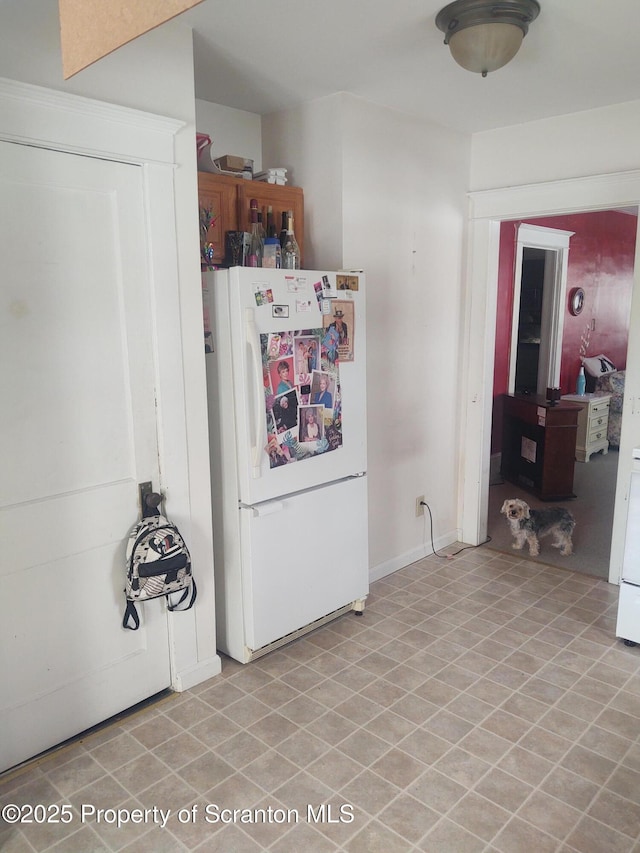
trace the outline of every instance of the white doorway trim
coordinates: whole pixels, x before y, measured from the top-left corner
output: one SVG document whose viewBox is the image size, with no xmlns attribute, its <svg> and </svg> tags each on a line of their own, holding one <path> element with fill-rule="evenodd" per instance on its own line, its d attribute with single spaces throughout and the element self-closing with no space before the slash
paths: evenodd
<svg viewBox="0 0 640 853">
<path fill-rule="evenodd" d="M 186 414 L 185 362 L 181 321 L 180 278 L 176 226 L 176 194 L 174 184 L 176 137 L 186 126 L 185 122 L 88 98 L 0 77 L 0 140 L 133 164 L 142 166 L 148 228 L 146 248 L 151 286 L 161 479 L 160 486 L 167 496 L 167 510 L 188 538 L 195 512 L 195 525 L 200 517 L 210 518 L 210 496 L 197 493 L 190 477 L 190 460 Z M 185 690 L 221 672 L 221 661 L 216 651 L 213 567 L 207 554 L 202 554 L 197 606 L 186 613 L 169 617 L 169 629 L 172 687 L 177 690 Z M 196 202 L 195 163 L 194 156 L 194 206 Z M 194 500 L 200 501 L 200 507 L 194 512 Z M 201 373 L 204 381 L 204 347 Z"/>
<path fill-rule="evenodd" d="M 518 343 L 519 335 L 519 314 L 524 248 L 535 248 L 544 250 L 546 256 L 544 278 L 544 294 L 542 306 L 540 357 L 538 372 L 538 394 L 544 394 L 547 387 L 559 387 L 561 363 L 567 277 L 569 242 L 574 233 L 520 222 L 517 235 L 514 286 L 514 294 L 508 388 L 511 394 L 515 390 Z"/>
<path fill-rule="evenodd" d="M 517 219 L 636 206 L 640 204 L 640 171 L 625 172 L 471 193 L 469 199 L 469 239 L 468 244 L 463 367 L 464 386 L 460 486 L 460 531 L 463 542 L 478 544 L 486 539 L 487 525 L 491 427 L 493 403 L 493 377 L 500 221 L 506 219 Z M 633 447 L 640 444 L 640 287 L 638 287 L 640 244 L 637 240 L 625 383 L 625 395 L 614 516 L 609 581 L 617 584 L 620 580 Z"/>
</svg>

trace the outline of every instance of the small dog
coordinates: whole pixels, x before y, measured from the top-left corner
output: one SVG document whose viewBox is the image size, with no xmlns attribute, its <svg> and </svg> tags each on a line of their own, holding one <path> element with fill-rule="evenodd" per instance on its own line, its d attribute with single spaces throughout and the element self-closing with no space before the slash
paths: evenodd
<svg viewBox="0 0 640 853">
<path fill-rule="evenodd" d="M 540 549 L 539 539 L 549 534 L 554 534 L 556 540 L 551 544 L 558 549 L 563 556 L 569 556 L 573 553 L 572 535 L 576 523 L 574 517 L 564 507 L 554 506 L 538 510 L 530 508 L 526 502 L 519 499 L 505 500 L 500 513 L 505 514 L 515 540 L 512 548 L 520 550 L 528 543 L 530 556 L 538 556 Z"/>
</svg>

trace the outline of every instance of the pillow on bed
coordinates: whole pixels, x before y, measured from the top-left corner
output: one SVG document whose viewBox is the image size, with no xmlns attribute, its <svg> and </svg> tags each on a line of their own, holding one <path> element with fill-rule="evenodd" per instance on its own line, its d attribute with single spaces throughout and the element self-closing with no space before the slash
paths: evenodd
<svg viewBox="0 0 640 853">
<path fill-rule="evenodd" d="M 616 371 L 616 366 L 603 354 L 588 358 L 583 358 L 582 361 L 586 373 L 596 378 L 604 374 Z"/>
</svg>

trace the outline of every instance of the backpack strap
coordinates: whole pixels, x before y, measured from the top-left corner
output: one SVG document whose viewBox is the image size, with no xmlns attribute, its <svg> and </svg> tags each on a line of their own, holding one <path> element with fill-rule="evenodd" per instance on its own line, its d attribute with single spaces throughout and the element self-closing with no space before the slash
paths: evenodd
<svg viewBox="0 0 640 853">
<path fill-rule="evenodd" d="M 195 581 L 193 578 L 190 586 L 184 589 L 178 601 L 172 606 L 168 595 L 167 598 L 167 606 L 170 611 L 183 610 L 187 610 L 193 607 L 197 596 L 197 589 Z M 133 601 L 127 599 L 124 617 L 122 624 L 123 628 L 133 630 L 137 630 L 140 625 L 140 619 Z M 189 601 L 185 607 L 181 607 L 189 595 L 191 593 Z M 133 624 L 129 624 L 130 620 Z"/>
<path fill-rule="evenodd" d="M 192 578 L 191 584 L 182 591 L 182 594 L 177 602 L 173 605 L 171 604 L 169 596 L 167 596 L 167 606 L 170 611 L 183 610 L 187 610 L 194 606 L 197 595 L 197 587 L 194 579 Z M 189 592 L 191 592 L 189 603 L 185 607 L 180 607 L 189 595 Z"/>
<path fill-rule="evenodd" d="M 125 612 L 122 624 L 123 628 L 133 630 L 137 630 L 140 625 L 140 619 L 133 601 L 127 600 Z M 128 624 L 130 619 L 133 623 L 133 625 Z"/>
</svg>

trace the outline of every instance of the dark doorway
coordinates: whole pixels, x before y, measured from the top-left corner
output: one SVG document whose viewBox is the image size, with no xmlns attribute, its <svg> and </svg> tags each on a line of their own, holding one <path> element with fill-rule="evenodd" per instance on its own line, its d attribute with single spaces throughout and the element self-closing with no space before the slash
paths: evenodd
<svg viewBox="0 0 640 853">
<path fill-rule="evenodd" d="M 543 304 L 546 252 L 542 249 L 524 246 L 523 251 L 518 332 L 515 381 L 515 394 L 537 394 L 543 319 Z"/>
</svg>

